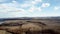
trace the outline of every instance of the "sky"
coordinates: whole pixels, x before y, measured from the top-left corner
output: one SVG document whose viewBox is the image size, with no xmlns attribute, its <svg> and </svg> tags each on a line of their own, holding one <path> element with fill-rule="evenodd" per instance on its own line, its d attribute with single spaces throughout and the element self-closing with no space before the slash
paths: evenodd
<svg viewBox="0 0 60 34">
<path fill-rule="evenodd" d="M 56 16 L 60 16 L 60 0 L 0 0 L 0 18 L 6 18 L 19 17 L 47 17 Z"/>
</svg>

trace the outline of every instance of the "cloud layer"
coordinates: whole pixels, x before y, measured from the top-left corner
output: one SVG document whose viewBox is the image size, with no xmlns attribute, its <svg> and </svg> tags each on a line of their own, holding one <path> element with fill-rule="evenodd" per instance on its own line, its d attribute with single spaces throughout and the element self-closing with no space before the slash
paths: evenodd
<svg viewBox="0 0 60 34">
<path fill-rule="evenodd" d="M 48 9 L 50 11 L 48 8 L 52 9 L 50 7 L 54 7 L 52 8 L 54 10 L 51 10 L 51 11 L 60 9 L 60 8 L 56 6 L 56 7 L 51 6 L 53 5 L 48 1 L 44 2 L 46 0 L 0 0 L 0 16 L 1 14 L 0 18 L 4 18 L 8 17 L 6 18 L 11 17 L 35 17 L 48 16 L 54 16 L 54 14 L 50 14 L 52 15 L 48 14 L 47 16 L 46 12 L 47 14 Z M 44 10 L 47 9 L 47 11 L 46 10 L 44 15 L 44 13 L 43 9 Z M 55 13 L 55 12 L 54 11 L 54 13 Z M 58 14 L 57 13 L 57 15 L 58 15 Z M 4 15 L 5 15 L 5 16 L 4 17 Z"/>
</svg>

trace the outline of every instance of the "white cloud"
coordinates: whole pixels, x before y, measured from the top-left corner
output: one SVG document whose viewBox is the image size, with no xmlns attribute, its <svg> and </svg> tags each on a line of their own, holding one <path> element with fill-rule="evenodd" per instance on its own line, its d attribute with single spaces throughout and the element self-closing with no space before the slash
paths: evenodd
<svg viewBox="0 0 60 34">
<path fill-rule="evenodd" d="M 42 2 L 42 0 L 34 0 L 37 2 Z"/>
<path fill-rule="evenodd" d="M 33 7 L 29 7 L 31 8 L 27 11 L 32 12 L 38 11 L 36 12 L 41 11 L 43 10 L 39 7 L 31 6 Z"/>
<path fill-rule="evenodd" d="M 60 8 L 60 7 L 56 7 L 55 5 L 54 10 L 59 10 Z"/>
<path fill-rule="evenodd" d="M 42 3 L 42 6 L 40 7 L 49 7 L 50 5 L 50 3 Z"/>
<path fill-rule="evenodd" d="M 11 2 L 16 3 L 16 1 L 14 0 Z"/>
<path fill-rule="evenodd" d="M 3 17 L 2 18 L 6 17 L 4 18 L 13 17 L 21 17 L 27 14 L 27 11 L 22 8 L 23 7 L 19 8 L 20 7 L 20 3 L 19 5 L 16 1 L 12 1 L 11 3 L 6 3 L 0 4 L 0 13 L 2 16 L 0 16 L 0 18 Z M 4 17 L 4 15 L 5 15 L 5 16 Z"/>
<path fill-rule="evenodd" d="M 9 17 L 16 17 L 27 16 L 31 16 L 31 11 L 34 15 L 35 10 L 36 12 L 41 11 L 43 10 L 39 7 L 36 7 L 34 4 L 34 3 L 30 2 L 25 3 L 21 4 L 20 4 L 14 0 L 10 3 L 4 3 L 0 4 L 0 13 L 2 13 L 2 16 L 1 16 L 0 16 L 1 18 L 3 16 L 6 17 L 6 16 Z M 36 5 L 37 2 L 41 2 L 41 0 L 37 0 L 33 1 L 35 2 Z M 23 9 L 27 7 L 31 7 L 27 9 L 28 10 Z M 5 15 L 5 16 L 4 16 L 4 15 Z"/>
<path fill-rule="evenodd" d="M 21 4 L 20 7 L 22 8 L 26 8 L 31 6 L 31 4 L 25 3 L 23 4 Z"/>
<path fill-rule="evenodd" d="M 38 3 L 42 2 L 42 0 L 28 0 L 24 2 L 27 3 L 31 5 L 34 5 Z"/>
<path fill-rule="evenodd" d="M 15 1 L 11 3 L 6 3 L 0 4 L 0 12 L 10 12 L 11 10 L 11 12 L 15 11 L 19 11 L 23 8 L 16 8 L 21 4 L 19 4 Z"/>
<path fill-rule="evenodd" d="M 31 4 L 36 4 L 40 2 L 42 2 L 42 0 L 35 0 L 31 2 L 33 3 Z"/>
<path fill-rule="evenodd" d="M 43 10 L 39 7 L 36 7 L 35 4 L 39 3 L 37 2 L 42 2 L 42 0 L 29 0 L 27 3 L 27 1 L 23 4 L 21 4 L 21 8 L 25 8 L 29 7 L 27 11 L 32 12 L 36 11 L 40 11 Z"/>
</svg>

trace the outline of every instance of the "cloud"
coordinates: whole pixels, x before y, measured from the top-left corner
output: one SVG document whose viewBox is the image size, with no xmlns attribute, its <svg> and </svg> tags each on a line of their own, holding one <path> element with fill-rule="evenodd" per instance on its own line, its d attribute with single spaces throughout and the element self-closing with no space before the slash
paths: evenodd
<svg viewBox="0 0 60 34">
<path fill-rule="evenodd" d="M 31 4 L 36 4 L 40 2 L 42 2 L 42 0 L 35 0 L 31 2 L 33 3 Z"/>
<path fill-rule="evenodd" d="M 25 2 L 26 3 L 21 4 L 21 8 L 28 8 L 28 11 L 31 12 L 37 11 L 41 11 L 41 8 L 39 7 L 34 6 L 40 2 L 42 2 L 42 0 L 29 0 Z"/>
<path fill-rule="evenodd" d="M 0 18 L 4 18 L 5 16 L 5 18 L 12 17 L 22 17 L 28 12 L 26 11 L 21 7 L 20 9 L 20 4 L 15 1 L 10 2 L 12 3 L 4 3 L 0 4 Z"/>
<path fill-rule="evenodd" d="M 31 12 L 33 12 L 37 11 L 38 12 L 43 10 L 39 7 L 31 6 L 33 7 L 30 7 L 28 11 Z"/>
<path fill-rule="evenodd" d="M 41 7 L 49 7 L 50 5 L 50 3 L 42 3 Z"/>
<path fill-rule="evenodd" d="M 59 10 L 60 8 L 60 7 L 56 7 L 55 5 L 54 10 Z"/>
<path fill-rule="evenodd" d="M 25 3 L 23 4 L 21 4 L 20 7 L 22 8 L 26 8 L 31 6 L 31 4 Z"/>
<path fill-rule="evenodd" d="M 6 3 L 0 4 L 0 12 L 8 12 L 12 11 L 10 12 L 17 11 L 18 11 L 22 9 L 23 8 L 16 8 L 19 7 L 20 3 L 19 5 L 16 1 L 14 1 L 10 3 Z"/>
<path fill-rule="evenodd" d="M 42 2 L 42 0 L 35 0 L 35 2 Z"/>
<path fill-rule="evenodd" d="M 36 3 L 41 2 L 41 0 L 34 0 L 33 2 L 35 2 L 35 4 L 34 3 L 32 3 L 32 1 L 29 1 L 29 2 L 25 2 L 26 3 L 20 4 L 17 1 L 14 0 L 12 2 L 9 3 L 2 3 L 2 4 L 0 4 L 0 14 L 3 16 L 0 16 L 0 17 L 6 17 L 7 16 L 7 17 L 23 17 L 23 16 L 31 16 L 31 13 L 33 13 L 34 14 L 34 12 L 38 12 L 42 10 L 40 7 L 37 7 L 35 6 Z M 30 7 L 27 10 L 23 8 L 27 8 L 27 7 Z M 4 16 L 5 15 L 5 16 Z"/>
<path fill-rule="evenodd" d="M 27 1 L 26 1 L 22 4 L 21 5 L 22 8 L 26 8 L 29 7 L 34 6 L 40 2 L 42 2 L 42 0 L 29 0 Z"/>
</svg>

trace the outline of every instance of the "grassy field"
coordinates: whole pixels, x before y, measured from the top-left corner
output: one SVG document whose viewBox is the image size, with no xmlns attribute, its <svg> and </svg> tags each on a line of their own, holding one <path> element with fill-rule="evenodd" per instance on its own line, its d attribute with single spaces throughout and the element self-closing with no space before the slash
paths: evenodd
<svg viewBox="0 0 60 34">
<path fill-rule="evenodd" d="M 5 34 L 6 32 L 7 31 L 0 30 L 0 34 Z"/>
<path fill-rule="evenodd" d="M 0 34 L 12 34 L 8 32 L 7 32 L 4 30 L 0 30 Z"/>
<path fill-rule="evenodd" d="M 10 21 L 4 21 L 4 23 L 7 23 L 8 24 L 20 23 L 20 24 L 23 24 L 23 28 L 25 28 L 26 30 L 29 28 L 30 30 L 34 30 L 35 29 L 38 30 L 41 27 L 43 31 L 44 29 L 51 29 L 57 32 L 60 32 L 60 23 L 58 23 L 58 21 L 55 21 L 55 20 L 10 20 Z M 10 28 L 8 30 L 11 30 L 11 31 L 14 30 L 13 32 L 15 32 L 15 30 L 16 30 L 17 33 L 17 29 L 20 30 L 21 28 L 19 29 L 20 26 L 2 26 L 2 28 Z M 0 30 L 0 34 L 12 34 L 3 30 Z M 27 23 L 33 23 L 33 24 L 27 24 Z M 26 24 L 24 25 L 24 23 Z M 36 23 L 37 25 L 35 25 Z M 39 27 L 38 26 L 39 25 Z M 14 30 L 14 29 L 16 29 Z M 42 25 L 41 24 L 42 24 Z M 1 26 L 0 27 L 1 27 Z M 41 26 L 42 26 L 42 27 Z M 31 29 L 30 28 L 31 28 Z M 37 28 L 37 29 L 36 28 Z"/>
</svg>

